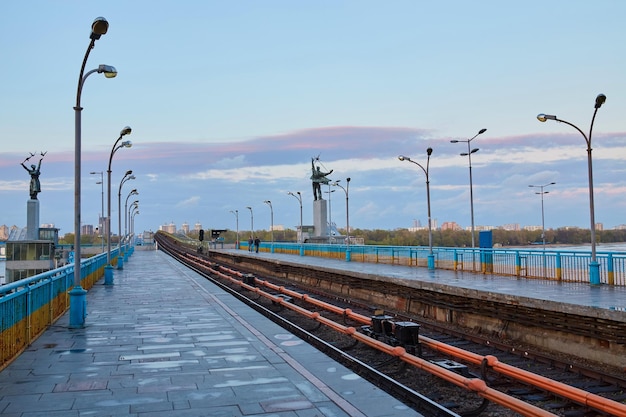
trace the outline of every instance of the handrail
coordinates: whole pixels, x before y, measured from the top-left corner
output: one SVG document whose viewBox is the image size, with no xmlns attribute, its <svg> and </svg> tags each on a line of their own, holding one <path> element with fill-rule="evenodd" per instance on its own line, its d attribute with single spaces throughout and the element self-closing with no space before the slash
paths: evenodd
<svg viewBox="0 0 626 417">
<path fill-rule="evenodd" d="M 501 248 L 470 248 L 434 247 L 435 268 L 441 269 L 526 278 L 543 279 L 566 282 L 590 283 L 588 267 L 592 254 L 588 251 L 575 251 L 565 247 L 553 249 Z M 308 243 L 304 245 L 304 256 L 323 257 L 337 259 L 346 259 L 345 251 L 349 248 L 352 262 L 378 263 L 422 267 L 427 267 L 429 248 L 423 246 L 356 245 Z M 601 251 L 596 253 L 597 261 L 600 265 L 600 284 L 626 286 L 626 252 Z M 300 244 L 274 241 L 274 253 L 293 254 L 299 253 Z M 260 252 L 270 252 L 269 244 L 261 243 Z M 241 242 L 241 249 L 246 250 L 246 242 Z"/>
<path fill-rule="evenodd" d="M 542 279 L 563 282 L 590 283 L 589 270 L 591 251 L 574 251 L 565 246 L 554 249 L 502 248 L 477 248 L 433 247 L 435 268 L 465 272 L 470 272 L 524 278 Z M 424 246 L 399 246 L 377 245 L 305 243 L 273 242 L 273 252 L 293 255 L 321 257 L 346 260 L 346 250 L 350 249 L 350 259 L 355 262 L 392 264 L 421 267 L 427 267 L 429 252 L 429 248 Z M 596 255 L 599 266 L 600 285 L 626 286 L 626 252 L 598 251 Z M 259 252 L 271 252 L 270 244 L 261 242 Z M 247 242 L 241 241 L 239 250 L 247 250 Z M 188 239 L 184 244 L 197 244 L 196 240 Z M 180 240 L 179 236 L 171 235 L 175 239 Z"/>
<path fill-rule="evenodd" d="M 69 309 L 69 291 L 74 287 L 74 263 L 33 276 L 0 286 L 0 315 L 3 319 L 0 323 L 0 371 L 14 359 L 51 325 Z M 106 252 L 92 257 L 81 260 L 81 287 L 89 290 L 98 280 L 104 276 L 104 268 L 106 264 Z M 117 260 L 118 248 L 112 251 Z"/>
</svg>

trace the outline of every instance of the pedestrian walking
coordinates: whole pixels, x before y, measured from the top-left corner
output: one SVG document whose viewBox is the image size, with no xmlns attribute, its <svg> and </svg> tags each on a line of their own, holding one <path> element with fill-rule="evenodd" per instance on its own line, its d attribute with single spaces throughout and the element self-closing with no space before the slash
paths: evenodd
<svg viewBox="0 0 626 417">
<path fill-rule="evenodd" d="M 254 241 L 255 249 L 256 253 L 260 252 L 259 251 L 260 240 L 257 236 Z"/>
<path fill-rule="evenodd" d="M 248 240 L 248 251 L 251 252 L 252 252 L 253 248 L 253 244 L 254 242 L 252 237 L 251 236 Z"/>
</svg>

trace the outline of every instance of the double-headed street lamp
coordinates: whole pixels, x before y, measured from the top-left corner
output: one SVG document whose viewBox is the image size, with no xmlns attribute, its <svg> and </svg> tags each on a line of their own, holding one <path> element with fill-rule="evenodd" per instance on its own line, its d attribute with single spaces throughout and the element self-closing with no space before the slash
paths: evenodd
<svg viewBox="0 0 626 417">
<path fill-rule="evenodd" d="M 346 199 L 346 261 L 351 261 L 350 238 L 349 215 L 349 184 L 352 178 L 348 177 L 346 180 L 346 188 L 339 184 L 340 180 L 335 181 L 330 185 L 336 186 L 340 188 L 344 191 Z"/>
<path fill-rule="evenodd" d="M 131 228 L 133 236 L 134 234 L 134 226 L 135 224 L 134 219 L 135 215 L 139 214 L 139 211 L 138 206 L 135 206 L 131 216 Z"/>
<path fill-rule="evenodd" d="M 474 139 L 479 135 L 484 133 L 488 129 L 482 128 L 476 135 L 470 139 L 464 140 L 451 140 L 451 143 L 456 143 L 463 142 L 467 143 L 468 152 L 459 154 L 462 156 L 468 156 L 469 164 L 470 197 L 471 219 L 471 245 L 473 249 L 475 246 L 475 232 L 474 217 L 473 196 L 472 173 L 471 154 L 475 153 L 480 149 L 478 148 L 470 149 L 470 142 Z"/>
<path fill-rule="evenodd" d="M 118 260 L 117 269 L 123 269 L 123 261 L 124 257 L 122 244 L 121 221 L 121 191 L 123 184 L 129 180 L 133 180 L 137 178 L 132 174 L 132 170 L 128 170 L 122 179 L 119 186 L 118 191 Z"/>
<path fill-rule="evenodd" d="M 132 244 L 134 240 L 133 238 L 131 229 L 130 224 L 130 218 L 132 209 L 136 206 L 138 209 L 138 204 L 139 202 L 140 201 L 136 200 L 131 203 L 130 207 L 126 208 L 125 211 L 125 218 L 128 219 L 128 232 L 127 239 L 128 237 L 128 242 Z"/>
<path fill-rule="evenodd" d="M 79 328 L 84 326 L 86 315 L 86 292 L 81 285 L 82 274 L 81 267 L 81 235 L 80 231 L 81 223 L 81 115 L 82 108 L 80 100 L 84 83 L 87 77 L 93 73 L 103 73 L 106 78 L 114 78 L 117 74 L 116 68 L 108 65 L 99 65 L 98 68 L 85 73 L 85 67 L 90 53 L 98 39 L 108 31 L 108 21 L 103 17 L 97 17 L 91 25 L 90 41 L 83 60 L 79 74 L 76 98 L 74 109 L 75 115 L 75 153 L 74 180 L 75 184 L 74 197 L 74 275 L 73 288 L 70 292 L 70 317 L 69 328 Z"/>
<path fill-rule="evenodd" d="M 544 207 L 544 194 L 548 194 L 548 191 L 544 191 L 545 187 L 556 184 L 555 182 L 551 182 L 551 183 L 543 185 L 529 185 L 529 187 L 534 188 L 540 188 L 540 192 L 536 192 L 535 194 L 541 194 L 541 207 L 542 229 L 542 235 L 541 233 L 542 241 L 542 247 L 544 252 L 543 257 L 543 274 L 545 278 L 547 275 L 547 267 L 545 251 L 546 240 L 545 237 L 545 230 Z"/>
<path fill-rule="evenodd" d="M 128 226 L 127 228 L 128 222 L 129 213 L 128 210 L 128 199 L 133 195 L 139 195 L 137 189 L 132 189 L 129 193 L 126 198 L 125 202 L 124 219 L 125 223 L 124 232 L 125 240 L 128 236 Z"/>
<path fill-rule="evenodd" d="M 129 224 L 130 233 L 134 238 L 134 224 L 132 220 L 132 217 L 134 212 L 138 212 L 139 208 L 139 202 L 140 201 L 136 200 L 130 205 L 128 214 L 129 220 Z"/>
<path fill-rule="evenodd" d="M 271 253 L 274 253 L 274 220 L 273 209 L 272 204 L 270 200 L 265 200 L 264 203 L 268 205 L 270 209 L 271 219 L 271 224 L 270 228 L 271 232 L 271 245 L 270 249 Z"/>
<path fill-rule="evenodd" d="M 294 194 L 293 192 L 288 192 L 288 195 L 290 195 L 297 199 L 299 201 L 300 213 L 300 233 L 298 237 L 299 237 L 300 249 L 300 256 L 304 256 L 303 237 L 303 221 L 302 198 L 301 191 L 300 193 L 299 191 Z"/>
<path fill-rule="evenodd" d="M 230 212 L 234 214 L 236 218 L 236 249 L 239 249 L 239 225 L 238 214 L 238 210 L 231 210 Z"/>
<path fill-rule="evenodd" d="M 94 172 L 90 172 L 91 175 L 100 174 L 101 178 L 101 180 L 95 183 L 101 185 L 101 210 L 99 218 L 99 226 L 101 238 L 102 248 L 102 252 L 104 252 L 104 225 L 103 221 L 104 215 L 104 189 L 103 172 L 101 171 L 97 172 L 93 171 Z"/>
<path fill-rule="evenodd" d="M 600 284 L 599 264 L 596 258 L 596 238 L 594 206 L 593 180 L 592 159 L 592 152 L 591 143 L 593 126 L 598 109 L 603 105 L 606 100 L 605 94 L 599 94 L 595 100 L 594 111 L 591 122 L 588 136 L 579 128 L 575 125 L 567 121 L 558 118 L 554 115 L 538 114 L 537 119 L 541 122 L 548 120 L 553 120 L 567 124 L 576 129 L 585 139 L 587 146 L 588 173 L 589 191 L 590 218 L 591 236 L 591 261 L 589 265 L 589 275 L 591 284 Z"/>
<path fill-rule="evenodd" d="M 427 264 L 429 269 L 431 270 L 435 269 L 435 264 L 434 259 L 432 237 L 432 232 L 431 209 L 430 203 L 429 174 L 429 165 L 430 157 L 432 153 L 433 149 L 429 147 L 427 150 L 427 163 L 425 168 L 420 164 L 414 161 L 410 158 L 403 155 L 398 156 L 399 161 L 407 161 L 412 163 L 416 165 L 421 168 L 425 175 L 426 179 L 427 200 L 428 220 L 429 248 L 429 252 Z"/>
<path fill-rule="evenodd" d="M 113 285 L 113 273 L 111 263 L 111 220 L 111 165 L 114 154 L 117 150 L 123 147 L 132 147 L 132 141 L 124 141 L 120 143 L 121 139 L 126 135 L 130 134 L 132 130 L 128 125 L 122 129 L 118 138 L 114 144 L 111 151 L 107 170 L 108 184 L 107 201 L 108 199 L 107 222 L 107 233 L 108 237 L 107 246 L 107 265 L 105 268 L 105 285 Z M 133 171 L 129 171 L 124 175 L 130 175 Z"/>
<path fill-rule="evenodd" d="M 331 190 L 331 185 L 332 185 L 329 181 L 329 189 L 330 190 L 323 192 L 328 194 L 328 243 L 332 243 L 331 239 L 332 235 L 332 217 L 331 200 L 331 194 L 337 190 Z"/>
<path fill-rule="evenodd" d="M 552 182 L 544 185 L 529 185 L 529 187 L 534 188 L 540 188 L 540 192 L 535 192 L 535 194 L 539 194 L 541 197 L 541 207 L 542 229 L 542 235 L 541 233 L 543 249 L 545 250 L 546 241 L 545 236 L 545 229 L 544 206 L 544 194 L 550 193 L 548 191 L 544 191 L 544 188 L 551 185 L 555 185 L 557 183 L 553 182 Z"/>
</svg>

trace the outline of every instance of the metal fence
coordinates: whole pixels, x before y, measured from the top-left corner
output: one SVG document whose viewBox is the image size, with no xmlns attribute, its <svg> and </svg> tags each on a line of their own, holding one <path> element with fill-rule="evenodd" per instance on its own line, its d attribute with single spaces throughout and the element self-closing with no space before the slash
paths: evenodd
<svg viewBox="0 0 626 417">
<path fill-rule="evenodd" d="M 4 368 L 8 363 L 30 345 L 38 336 L 67 311 L 69 307 L 69 292 L 74 284 L 74 264 L 66 266 L 8 284 L 0 286 L 0 370 Z M 98 280 L 104 276 L 104 268 L 107 263 L 107 253 L 81 260 L 81 286 L 85 289 L 90 289 Z M 118 248 L 111 251 L 113 265 L 117 262 Z"/>
<path fill-rule="evenodd" d="M 590 283 L 589 265 L 592 253 L 583 251 L 570 251 L 566 248 L 555 250 L 512 249 L 496 248 L 491 249 L 434 247 L 435 268 L 442 269 L 519 277 L 519 278 L 542 279 L 569 282 Z M 301 245 L 304 249 L 300 252 L 300 244 L 274 242 L 273 247 L 276 253 L 296 254 L 301 253 L 305 256 L 325 257 L 346 260 L 346 249 L 349 249 L 349 260 L 357 262 L 366 262 L 426 267 L 430 248 L 421 246 L 386 246 L 362 245 L 308 244 Z M 626 252 L 597 252 L 596 260 L 600 265 L 600 284 L 626 286 Z M 261 243 L 260 251 L 270 251 L 270 243 Z M 242 248 L 247 248 L 246 243 L 242 242 Z"/>
</svg>

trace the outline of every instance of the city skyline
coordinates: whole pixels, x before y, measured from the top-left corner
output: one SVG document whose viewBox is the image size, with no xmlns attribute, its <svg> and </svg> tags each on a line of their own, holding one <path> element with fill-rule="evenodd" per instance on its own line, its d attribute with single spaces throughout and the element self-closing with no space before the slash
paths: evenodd
<svg viewBox="0 0 626 417">
<path fill-rule="evenodd" d="M 137 178 L 123 186 L 122 205 L 130 189 L 138 189 L 139 213 L 135 221 L 135 231 L 152 230 L 170 222 L 200 222 L 206 228 L 235 230 L 234 209 L 239 211 L 239 228 L 249 227 L 248 205 L 253 207 L 255 228 L 270 230 L 270 210 L 263 202 L 271 199 L 276 223 L 292 229 L 299 225 L 299 206 L 287 192 L 302 192 L 304 223 L 312 223 L 311 158 L 317 157 L 333 181 L 350 179 L 350 228 L 373 229 L 411 228 L 414 218 L 427 225 L 425 179 L 418 167 L 397 160 L 401 154 L 423 164 L 428 146 L 434 150 L 429 164 L 433 219 L 456 222 L 466 229 L 470 224 L 470 191 L 467 149 L 462 142 L 487 129 L 471 143 L 480 150 L 471 156 L 475 226 L 518 223 L 533 226 L 542 224 L 541 200 L 529 186 L 555 182 L 544 199 L 545 229 L 572 226 L 589 229 L 589 198 L 585 142 L 578 131 L 562 123 L 537 121 L 538 113 L 554 114 L 588 132 L 597 94 L 608 96 L 595 120 L 592 149 L 596 222 L 610 229 L 625 223 L 626 127 L 623 122 L 626 98 L 623 16 L 626 3 L 604 0 L 596 2 L 556 0 L 548 11 L 543 1 L 509 4 L 488 0 L 480 3 L 399 1 L 387 4 L 370 1 L 323 1 L 307 4 L 284 1 L 226 3 L 215 1 L 113 1 L 103 4 L 33 1 L 7 3 L 0 18 L 1 47 L 10 65 L 4 66 L 0 94 L 0 202 L 0 224 L 25 226 L 29 178 L 20 164 L 34 150 L 47 153 L 41 167 L 40 219 L 61 229 L 61 234 L 73 233 L 74 100 L 79 69 L 93 19 L 103 15 L 111 25 L 90 54 L 90 66 L 115 65 L 119 75 L 111 80 L 94 73 L 85 84 L 82 96 L 82 223 L 97 225 L 103 206 L 100 178 L 88 173 L 105 171 L 111 147 L 123 126 L 131 126 L 133 147 L 116 153 L 112 166 L 113 195 L 127 169 Z M 342 192 L 332 194 L 332 221 L 345 229 L 345 200 Z M 117 231 L 117 195 L 112 201 L 112 230 Z"/>
</svg>

